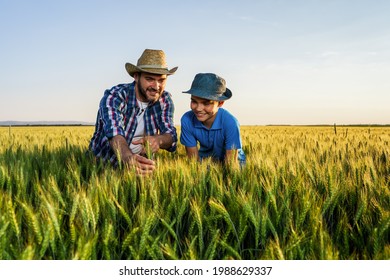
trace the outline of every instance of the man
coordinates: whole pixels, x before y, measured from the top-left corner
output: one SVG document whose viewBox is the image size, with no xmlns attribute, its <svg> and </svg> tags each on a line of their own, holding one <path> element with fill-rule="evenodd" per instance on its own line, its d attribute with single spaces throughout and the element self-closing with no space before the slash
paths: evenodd
<svg viewBox="0 0 390 280">
<path fill-rule="evenodd" d="M 153 154 L 162 148 L 171 152 L 176 151 L 177 136 L 173 121 L 174 107 L 171 94 L 165 90 L 167 76 L 174 74 L 178 67 L 168 70 L 165 54 L 162 50 L 156 50 L 146 49 L 138 60 L 137 65 L 126 63 L 125 67 L 130 76 L 135 80 L 129 84 L 120 84 L 106 91 L 100 102 L 94 133 L 89 146 L 97 158 L 109 161 L 115 166 L 121 163 L 129 167 L 134 167 L 138 174 L 147 174 L 153 172 L 155 165 L 152 155 L 146 155 L 149 151 Z"/>
<path fill-rule="evenodd" d="M 180 141 L 185 146 L 188 157 L 200 160 L 206 157 L 210 157 L 216 161 L 222 162 L 230 164 L 239 163 L 242 167 L 245 163 L 245 155 L 242 148 L 239 123 L 235 117 L 225 109 L 221 108 L 225 101 L 232 97 L 232 92 L 226 86 L 225 80 L 217 75 L 212 73 L 201 73 L 196 75 L 189 91 L 182 92 L 191 94 L 191 102 L 190 104 L 191 110 L 184 114 L 181 119 L 181 132 Z"/>
</svg>

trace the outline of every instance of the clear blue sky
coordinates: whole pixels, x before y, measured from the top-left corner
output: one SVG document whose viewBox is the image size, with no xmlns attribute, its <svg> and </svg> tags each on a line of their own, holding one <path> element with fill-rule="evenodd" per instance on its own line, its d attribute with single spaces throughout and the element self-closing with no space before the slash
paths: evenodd
<svg viewBox="0 0 390 280">
<path fill-rule="evenodd" d="M 201 0 L 187 1 L 183 0 L 149 1 L 102 0 L 88 1 L 76 0 L 40 1 L 0 0 L 0 121 L 12 120 L 25 121 L 59 121 L 72 120 L 94 122 L 99 102 L 105 89 L 120 83 L 132 82 L 124 67 L 125 62 L 135 63 L 145 48 L 162 49 L 166 52 L 169 67 L 180 66 L 175 75 L 169 77 L 166 89 L 172 93 L 176 106 L 175 121 L 178 126 L 182 114 L 189 109 L 189 95 L 180 92 L 189 89 L 196 72 L 213 72 L 225 78 L 234 96 L 223 106 L 236 116 L 241 124 L 329 124 L 390 123 L 390 1 L 370 0 Z"/>
</svg>

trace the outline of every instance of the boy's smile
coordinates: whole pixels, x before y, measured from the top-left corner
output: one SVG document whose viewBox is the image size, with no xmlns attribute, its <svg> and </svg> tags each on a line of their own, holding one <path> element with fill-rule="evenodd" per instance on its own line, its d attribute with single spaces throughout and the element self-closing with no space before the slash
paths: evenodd
<svg viewBox="0 0 390 280">
<path fill-rule="evenodd" d="M 219 108 L 223 105 L 224 101 L 218 101 L 210 100 L 202 98 L 192 95 L 191 97 L 191 101 L 190 105 L 191 109 L 199 121 L 203 123 L 207 128 L 211 128 L 212 125 L 216 117 Z"/>
</svg>

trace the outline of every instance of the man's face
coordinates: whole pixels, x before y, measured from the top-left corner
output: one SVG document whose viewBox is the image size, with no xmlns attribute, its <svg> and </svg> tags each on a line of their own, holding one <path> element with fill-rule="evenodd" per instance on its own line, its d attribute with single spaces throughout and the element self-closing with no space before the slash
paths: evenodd
<svg viewBox="0 0 390 280">
<path fill-rule="evenodd" d="M 135 73 L 134 78 L 136 82 L 137 91 L 136 91 L 138 99 L 143 102 L 149 102 L 154 103 L 159 99 L 165 88 L 167 77 L 167 75 L 163 75 L 144 73 Z"/>
</svg>

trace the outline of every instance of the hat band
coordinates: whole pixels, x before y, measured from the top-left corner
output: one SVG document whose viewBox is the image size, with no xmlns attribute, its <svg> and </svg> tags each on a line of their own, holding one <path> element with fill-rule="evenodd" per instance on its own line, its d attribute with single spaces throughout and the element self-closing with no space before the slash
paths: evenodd
<svg viewBox="0 0 390 280">
<path fill-rule="evenodd" d="M 163 67 L 160 65 L 137 65 L 137 67 L 147 69 L 154 69 L 158 68 L 159 69 L 168 70 L 168 68 L 167 67 Z"/>
</svg>

